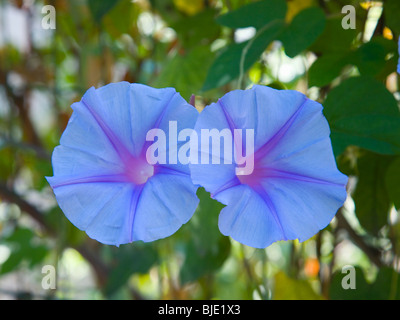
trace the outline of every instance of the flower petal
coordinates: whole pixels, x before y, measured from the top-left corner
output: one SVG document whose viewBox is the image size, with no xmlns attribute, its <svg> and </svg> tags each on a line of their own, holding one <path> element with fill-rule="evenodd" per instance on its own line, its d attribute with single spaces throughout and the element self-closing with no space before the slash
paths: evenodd
<svg viewBox="0 0 400 320">
<path fill-rule="evenodd" d="M 120 207 L 122 205 L 129 205 L 129 201 L 119 201 L 127 197 L 127 195 L 132 188 L 132 186 L 122 183 L 92 182 L 94 183 L 82 183 L 61 185 L 59 186 L 53 185 L 53 189 L 58 203 L 61 209 L 69 220 L 78 228 L 85 231 L 93 238 L 103 243 L 118 245 L 123 242 L 126 232 L 125 228 L 130 227 L 126 223 L 127 211 Z M 52 184 L 51 177 L 49 182 Z M 96 226 L 97 230 L 92 226 Z"/>
<path fill-rule="evenodd" d="M 335 215 L 337 210 L 343 203 L 347 196 L 346 190 L 343 184 L 337 184 L 329 182 L 314 180 L 295 176 L 293 177 L 272 178 L 263 184 L 263 190 L 269 197 L 279 217 L 285 237 L 292 240 L 297 239 L 302 242 L 308 239 L 327 226 Z"/>
<path fill-rule="evenodd" d="M 188 165 L 180 162 L 178 151 L 189 139 L 188 137 L 183 141 L 178 141 L 178 137 L 180 132 L 186 129 L 193 130 L 199 114 L 197 110 L 186 102 L 179 94 L 175 94 L 171 99 L 168 106 L 164 111 L 162 115 L 158 120 L 157 127 L 165 132 L 167 143 L 165 152 L 166 152 L 167 163 L 162 167 L 167 168 L 190 175 L 190 171 Z"/>
<path fill-rule="evenodd" d="M 119 163 L 120 159 L 115 149 L 105 133 L 98 124 L 93 116 L 87 108 L 81 101 L 73 104 L 72 106 L 73 112 L 67 126 L 60 139 L 60 144 L 65 147 L 86 153 L 93 156 L 115 164 Z"/>
<path fill-rule="evenodd" d="M 238 183 L 235 173 L 235 165 L 233 159 L 229 165 L 229 163 L 225 163 L 224 154 L 224 145 L 223 140 L 221 137 L 220 152 L 220 157 L 214 157 L 212 150 L 212 139 L 202 139 L 202 130 L 218 130 L 219 132 L 230 127 L 229 122 L 221 106 L 217 103 L 213 103 L 201 111 L 194 128 L 199 142 L 198 145 L 198 164 L 191 164 L 189 165 L 191 177 L 194 184 L 202 185 L 212 195 L 221 191 L 221 187 L 225 185 L 229 186 L 232 184 Z M 209 163 L 204 163 L 206 158 Z M 231 154 L 232 160 L 234 156 Z"/>
<path fill-rule="evenodd" d="M 288 90 L 277 90 L 264 86 L 255 85 L 249 90 L 238 90 L 232 91 L 226 94 L 220 99 L 219 103 L 226 113 L 226 117 L 230 118 L 233 126 L 238 129 L 255 129 L 255 150 L 259 149 L 266 141 L 270 140 L 277 131 L 282 128 L 287 119 L 295 113 L 299 105 L 305 100 L 305 96 L 296 91 Z"/>
<path fill-rule="evenodd" d="M 322 112 L 322 106 L 318 103 L 307 98 L 302 104 L 298 106 L 295 119 L 288 117 L 287 122 L 291 122 L 290 126 L 286 128 L 284 134 L 277 132 L 274 138 L 278 141 L 267 141 L 263 147 L 256 152 L 256 159 L 260 167 L 291 172 L 298 174 L 345 185 L 348 178 L 337 170 L 335 159 L 332 150 L 331 142 L 329 138 L 330 132 L 329 125 Z"/>
<path fill-rule="evenodd" d="M 272 243 L 278 240 L 286 240 L 279 220 L 277 219 L 275 209 L 269 201 L 265 201 L 260 195 L 247 185 L 239 185 L 225 190 L 214 197 L 227 206 L 221 210 L 218 225 L 221 233 L 232 238 L 241 243 L 250 246 L 258 248 L 264 248 L 268 246 Z"/>
<path fill-rule="evenodd" d="M 82 150 L 61 145 L 59 145 L 53 150 L 52 160 L 54 176 L 59 178 L 64 177 L 68 178 L 71 177 L 80 177 L 109 174 L 121 173 L 123 172 L 123 168 L 121 164 L 108 161 L 102 158 Z"/>
<path fill-rule="evenodd" d="M 167 88 L 157 89 L 140 84 L 130 84 L 127 82 L 112 83 L 98 89 L 89 89 L 81 100 L 96 118 L 106 127 L 104 131 L 109 131 L 110 139 L 118 140 L 114 144 L 117 150 L 120 148 L 123 153 L 125 148 L 134 155 L 137 156 L 142 152 L 146 141 L 146 134 L 151 129 L 158 128 L 168 109 L 170 104 L 174 102 L 176 107 L 181 107 L 186 104 L 188 105 L 173 88 Z M 175 101 L 179 100 L 178 105 Z"/>
<path fill-rule="evenodd" d="M 133 229 L 133 240 L 151 241 L 169 236 L 175 232 L 192 217 L 197 207 L 199 200 L 196 195 L 197 186 L 196 188 L 188 175 L 164 174 L 156 174 L 144 185 L 134 218 Z"/>
</svg>

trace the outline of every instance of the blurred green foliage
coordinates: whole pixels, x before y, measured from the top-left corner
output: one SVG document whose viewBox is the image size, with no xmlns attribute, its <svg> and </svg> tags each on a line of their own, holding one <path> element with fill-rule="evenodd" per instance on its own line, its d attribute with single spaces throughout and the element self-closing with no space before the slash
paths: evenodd
<svg viewBox="0 0 400 320">
<path fill-rule="evenodd" d="M 400 34 L 400 1 L 312 0 L 134 0 L 56 0 L 40 1 L 0 0 L 0 298 L 189 299 L 400 299 L 400 148 L 399 75 L 395 73 L 398 59 L 397 40 Z M 69 222 L 58 207 L 44 177 L 52 174 L 50 153 L 57 144 L 71 114 L 70 105 L 79 99 L 88 88 L 122 80 L 158 87 L 175 87 L 186 100 L 194 93 L 198 110 L 232 89 L 248 87 L 255 83 L 282 89 L 295 89 L 322 103 L 331 128 L 331 138 L 339 169 L 349 176 L 349 199 L 329 226 L 306 242 L 278 242 L 265 249 L 255 249 L 243 246 L 220 233 L 217 224 L 221 205 L 200 188 L 198 192 L 200 204 L 192 219 L 171 237 L 150 243 L 134 243 L 117 248 L 94 242 Z M 48 264 L 55 266 L 57 273 L 57 289 L 43 290 L 41 267 Z M 42 7 L 48 3 L 56 8 L 56 30 L 46 30 L 41 27 Z M 356 29 L 342 29 L 343 5 L 354 5 L 356 16 Z M 343 265 L 356 266 L 356 289 L 343 289 Z"/>
</svg>

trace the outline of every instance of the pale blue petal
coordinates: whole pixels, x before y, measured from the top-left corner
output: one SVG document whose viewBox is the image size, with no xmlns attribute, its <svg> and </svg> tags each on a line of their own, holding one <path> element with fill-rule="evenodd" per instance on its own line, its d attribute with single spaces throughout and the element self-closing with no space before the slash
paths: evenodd
<svg viewBox="0 0 400 320">
<path fill-rule="evenodd" d="M 168 109 L 171 108 L 171 104 L 174 104 L 174 107 L 179 107 L 175 104 L 177 100 L 181 99 L 179 105 L 191 109 L 190 105 L 186 103 L 185 106 L 182 102 L 183 98 L 172 88 L 166 88 L 158 89 L 139 84 L 131 84 L 129 95 L 131 110 L 130 108 L 131 116 L 127 119 L 130 119 L 132 134 L 132 141 L 134 141 L 134 154 L 137 155 L 141 153 L 146 143 L 146 135 L 149 130 L 161 127 L 160 123 L 163 118 L 167 119 L 165 115 Z"/>
<path fill-rule="evenodd" d="M 96 89 L 88 90 L 83 97 L 82 101 L 91 111 L 98 121 L 104 123 L 104 125 L 108 127 L 111 133 L 117 141 L 115 143 L 117 148 L 123 145 L 129 152 L 133 153 L 133 147 L 132 130 L 130 122 L 132 105 L 130 98 L 131 84 L 127 82 L 120 82 L 118 83 L 112 83 Z"/>
<path fill-rule="evenodd" d="M 62 185 L 53 187 L 54 192 L 58 203 L 60 207 L 68 219 L 78 228 L 82 230 L 87 230 L 99 214 L 101 210 L 123 191 L 127 185 L 123 183 L 97 183 L 82 183 Z M 99 230 L 100 234 L 96 235 L 96 239 L 102 243 L 119 245 L 121 243 L 118 236 L 100 232 L 108 228 L 104 225 L 104 229 Z M 127 213 L 124 211 L 110 211 L 110 216 L 112 219 L 112 215 L 125 214 Z M 48 178 L 49 182 L 54 185 L 56 178 Z"/>
<path fill-rule="evenodd" d="M 276 211 L 270 202 L 263 201 L 262 197 L 247 185 L 239 185 L 226 190 L 218 194 L 215 198 L 227 206 L 222 209 L 219 218 L 218 226 L 223 235 L 230 236 L 237 241 L 246 245 L 258 248 L 264 248 L 268 246 L 272 243 L 278 240 L 286 240 L 282 231 L 280 223 L 276 217 Z"/>
<path fill-rule="evenodd" d="M 346 190 L 347 178 L 337 168 L 329 136 L 330 132 L 328 124 L 322 113 L 322 106 L 314 101 L 307 100 L 299 106 L 294 118 L 287 118 L 291 125 L 284 129 L 284 133 L 277 132 L 278 139 L 266 145 L 267 152 L 259 162 L 259 166 L 263 172 L 265 178 L 262 183 L 263 191 L 269 195 L 277 211 L 287 238 L 292 239 L 306 240 L 328 225 L 338 210 L 343 204 L 347 196 Z"/>
<path fill-rule="evenodd" d="M 266 181 L 263 186 L 265 191 L 270 198 L 277 213 L 287 239 L 298 239 L 302 242 L 308 239 L 327 226 L 336 214 L 338 208 L 342 206 L 347 196 L 345 187 L 341 184 L 337 184 L 329 182 L 313 180 L 294 176 L 295 177 L 283 179 L 271 178 Z"/>
<path fill-rule="evenodd" d="M 87 108 L 82 102 L 77 102 L 72 105 L 73 112 L 66 128 L 60 139 L 60 144 L 71 149 L 75 149 L 86 153 L 112 163 L 118 164 L 120 161 L 118 154 L 106 134 L 98 124 L 93 116 Z"/>
<path fill-rule="evenodd" d="M 256 158 L 262 156 L 257 166 L 278 170 L 295 173 L 299 175 L 311 177 L 339 184 L 346 185 L 347 181 L 347 177 L 338 171 L 332 149 L 331 141 L 329 137 L 330 133 L 329 125 L 322 112 L 322 106 L 317 102 L 307 99 L 299 106 L 294 117 L 288 115 L 287 122 L 290 122 L 290 126 L 282 126 L 281 130 L 276 132 L 274 139 L 267 141 L 263 147 L 256 154 Z"/>
<path fill-rule="evenodd" d="M 197 207 L 199 200 L 196 195 L 197 187 L 194 186 L 189 176 L 182 174 L 157 174 L 148 180 L 144 186 L 137 207 L 134 218 L 133 229 L 133 240 L 151 241 L 169 236 L 176 232 L 182 225 L 189 221 Z"/>
<path fill-rule="evenodd" d="M 235 128 L 240 129 L 254 129 L 255 133 L 255 151 L 266 141 L 270 140 L 275 133 L 283 126 L 289 116 L 293 115 L 301 103 L 305 100 L 305 96 L 296 91 L 286 90 L 277 90 L 264 86 L 255 85 L 250 90 L 238 90 L 232 91 L 224 95 L 219 101 L 225 110 L 228 117 L 230 117 Z"/>
<path fill-rule="evenodd" d="M 53 170 L 54 176 L 67 178 L 72 177 L 84 177 L 98 175 L 122 173 L 124 169 L 121 164 L 107 161 L 90 153 L 75 148 L 71 148 L 63 145 L 59 145 L 54 149 L 52 157 Z"/>
<path fill-rule="evenodd" d="M 195 122 L 197 114 L 189 114 L 194 108 L 187 103 L 173 88 L 166 88 L 158 89 L 140 84 L 130 84 L 126 82 L 108 84 L 98 89 L 91 89 L 83 96 L 82 101 L 90 111 L 99 124 L 103 123 L 105 127 L 103 130 L 110 133 L 110 140 L 120 154 L 126 151 L 136 156 L 140 155 L 146 143 L 146 136 L 149 130 L 159 128 L 162 121 L 167 122 L 170 120 L 167 114 L 172 110 L 181 110 L 183 114 L 180 121 L 190 115 Z M 173 117 L 171 120 L 177 120 Z"/>
<path fill-rule="evenodd" d="M 229 187 L 238 183 L 235 173 L 234 155 L 231 153 L 231 160 L 229 163 L 224 157 L 224 145 L 223 140 L 221 137 L 220 152 L 220 156 L 216 157 L 212 153 L 211 144 L 212 146 L 211 138 L 208 143 L 205 139 L 201 139 L 201 130 L 217 130 L 220 132 L 225 129 L 229 129 L 230 127 L 229 122 L 220 104 L 214 103 L 202 110 L 198 118 L 194 128 L 198 139 L 198 164 L 191 164 L 189 165 L 191 177 L 194 184 L 202 185 L 212 196 L 223 190 L 224 186 Z M 207 158 L 208 164 L 203 161 Z M 206 146 L 207 142 L 209 146 L 208 150 Z"/>
<path fill-rule="evenodd" d="M 178 141 L 178 136 L 181 131 L 187 129 L 193 130 L 195 126 L 199 113 L 193 106 L 188 104 L 179 94 L 175 94 L 169 102 L 162 115 L 159 119 L 157 125 L 159 129 L 163 130 L 166 134 L 166 154 L 167 164 L 162 167 L 170 168 L 170 169 L 188 174 L 190 174 L 189 167 L 188 165 L 180 163 L 178 155 L 179 149 L 190 139 L 188 138 L 184 141 Z M 175 155 L 170 158 L 171 154 Z M 175 122 L 176 124 L 176 132 L 175 129 Z"/>
<path fill-rule="evenodd" d="M 133 225 L 131 220 L 135 212 L 135 198 L 140 195 L 140 187 L 129 184 L 124 184 L 122 188 L 101 207 L 99 208 L 97 213 L 88 226 L 86 230 L 88 236 L 103 243 L 117 245 L 124 244 L 132 242 L 132 233 Z M 114 187 L 118 190 L 118 185 Z"/>
</svg>

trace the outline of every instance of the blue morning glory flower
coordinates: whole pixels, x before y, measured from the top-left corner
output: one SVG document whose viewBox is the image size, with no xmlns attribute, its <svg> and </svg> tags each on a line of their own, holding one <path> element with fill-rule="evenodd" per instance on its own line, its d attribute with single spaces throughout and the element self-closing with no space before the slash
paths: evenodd
<svg viewBox="0 0 400 320">
<path fill-rule="evenodd" d="M 53 151 L 52 161 L 54 176 L 48 178 L 60 207 L 68 219 L 78 228 L 85 231 L 92 238 L 106 244 L 118 245 L 138 240 L 151 241 L 169 236 L 175 232 L 191 218 L 198 204 L 196 193 L 196 187 L 192 184 L 188 166 L 177 163 L 173 164 L 150 164 L 146 156 L 146 151 L 152 142 L 147 139 L 148 131 L 158 128 L 168 133 L 170 121 L 176 124 L 176 129 L 193 128 L 199 113 L 190 105 L 172 88 L 156 89 L 144 85 L 122 82 L 107 85 L 98 89 L 91 88 L 86 92 L 81 101 L 72 105 L 73 113 L 57 147 Z M 159 148 L 160 153 L 169 151 L 170 147 L 167 143 L 165 151 Z M 170 149 L 179 148 L 182 141 Z"/>
<path fill-rule="evenodd" d="M 250 90 L 237 90 L 228 93 L 217 102 L 206 107 L 200 114 L 194 129 L 198 136 L 214 129 L 214 139 L 218 129 L 221 144 L 213 150 L 209 147 L 210 143 L 201 139 L 198 157 L 204 159 L 197 164 L 190 164 L 192 182 L 203 186 L 214 198 L 227 206 L 221 210 L 218 223 L 221 232 L 246 245 L 259 248 L 263 248 L 278 240 L 306 240 L 328 225 L 347 197 L 346 191 L 347 177 L 338 171 L 331 146 L 329 125 L 322 112 L 322 106 L 299 92 L 290 90 L 279 91 L 265 86 L 254 85 Z M 234 145 L 230 154 L 225 148 L 232 140 Z M 226 133 L 227 128 L 231 133 L 240 132 L 232 139 Z"/>
</svg>

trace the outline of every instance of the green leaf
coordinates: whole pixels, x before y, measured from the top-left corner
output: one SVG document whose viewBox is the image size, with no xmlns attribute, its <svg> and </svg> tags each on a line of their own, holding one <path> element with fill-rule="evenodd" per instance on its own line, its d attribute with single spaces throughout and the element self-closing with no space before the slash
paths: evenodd
<svg viewBox="0 0 400 320">
<path fill-rule="evenodd" d="M 318 54 L 328 53 L 349 52 L 352 47 L 352 43 L 357 35 L 357 29 L 343 29 L 341 25 L 342 17 L 330 17 L 326 19 L 325 27 L 321 35 L 310 48 L 310 50 Z"/>
<path fill-rule="evenodd" d="M 394 204 L 398 211 L 399 209 L 400 211 L 400 157 L 397 157 L 389 166 L 386 173 L 386 187 L 388 191 L 390 199 Z"/>
<path fill-rule="evenodd" d="M 245 72 L 258 60 L 260 56 L 272 41 L 282 32 L 284 25 L 283 21 L 276 20 L 260 29 L 253 38 L 245 42 L 231 45 L 218 55 L 209 69 L 205 82 L 202 89 L 204 91 L 219 87 L 226 84 L 235 79 L 240 75 L 241 69 L 241 63 L 243 60 L 243 72 Z"/>
<path fill-rule="evenodd" d="M 348 145 L 355 145 L 378 153 L 387 154 L 393 154 L 400 153 L 400 115 L 396 100 L 383 84 L 371 78 L 365 77 L 354 77 L 346 80 L 330 91 L 324 103 L 324 112 L 328 120 L 331 127 L 331 137 L 335 154 L 340 155 Z"/>
<path fill-rule="evenodd" d="M 0 270 L 0 274 L 4 274 L 10 272 L 14 270 L 20 266 L 22 262 L 26 262 L 29 267 L 33 267 L 39 263 L 44 259 L 48 252 L 48 248 L 41 244 L 36 243 L 34 240 L 35 235 L 32 230 L 25 228 L 17 228 L 14 232 L 4 239 L 4 242 L 10 246 L 12 252 L 8 258 L 1 266 Z"/>
<path fill-rule="evenodd" d="M 210 43 L 215 40 L 218 36 L 220 32 L 221 27 L 216 23 L 215 18 L 216 10 L 209 9 L 199 12 L 201 13 L 194 15 L 196 16 L 185 17 L 170 26 L 176 31 L 176 33 L 184 48 L 191 48 L 195 46 L 199 43 Z"/>
<path fill-rule="evenodd" d="M 107 15 L 104 18 L 104 25 L 107 31 L 115 38 L 117 38 L 124 33 L 129 33 L 138 17 L 138 12 L 131 1 L 117 1 L 117 3 L 107 11 Z"/>
<path fill-rule="evenodd" d="M 291 24 L 286 27 L 282 16 L 275 15 L 275 19 L 262 18 L 262 24 L 254 19 L 247 20 L 249 14 L 244 14 L 243 10 L 249 10 L 253 13 L 261 9 L 255 6 L 267 6 L 263 1 L 250 4 L 219 18 L 220 24 L 222 19 L 224 25 L 237 28 L 242 27 L 249 26 L 252 20 L 252 25 L 258 28 L 256 35 L 250 40 L 242 43 L 231 45 L 219 54 L 210 68 L 204 85 L 202 90 L 205 91 L 224 85 L 238 77 L 241 72 L 246 72 L 259 58 L 262 53 L 273 40 L 277 39 L 281 39 L 285 46 L 286 53 L 290 56 L 294 56 L 309 47 L 318 37 L 324 29 L 325 21 L 325 16 L 322 10 L 318 8 L 309 8 L 302 11 L 293 19 Z"/>
<path fill-rule="evenodd" d="M 15 167 L 15 152 L 11 147 L 7 146 L 0 146 L 0 179 L 4 181 L 6 181 L 13 172 L 13 168 Z"/>
<path fill-rule="evenodd" d="M 358 49 L 353 55 L 352 59 L 362 75 L 366 75 L 375 76 L 384 68 L 386 63 L 385 58 L 387 54 L 384 47 L 379 43 L 372 41 L 362 44 Z"/>
<path fill-rule="evenodd" d="M 388 215 L 390 207 L 390 200 L 387 188 L 386 187 L 385 178 L 388 166 L 394 158 L 390 156 L 378 155 L 369 152 L 359 158 L 357 163 L 358 169 L 358 179 L 357 186 L 354 192 L 353 198 L 355 203 L 357 217 L 361 225 L 369 232 L 376 235 L 382 227 L 387 224 Z"/>
<path fill-rule="evenodd" d="M 180 272 L 180 278 L 182 283 L 194 281 L 207 274 L 212 273 L 219 269 L 229 255 L 230 251 L 230 243 L 229 238 L 222 235 L 218 228 L 218 219 L 219 213 L 224 206 L 217 201 L 210 198 L 210 195 L 201 187 L 197 193 L 200 200 L 199 206 L 189 223 L 180 231 L 181 235 L 186 234 L 188 239 L 185 243 L 184 247 L 185 255 L 185 259 Z"/>
<path fill-rule="evenodd" d="M 309 70 L 309 82 L 310 86 L 317 86 L 321 87 L 327 85 L 332 82 L 335 78 L 339 76 L 343 68 L 347 65 L 352 65 L 357 66 L 362 75 L 371 76 L 379 76 L 383 80 L 387 75 L 395 70 L 395 64 L 388 66 L 388 62 L 385 57 L 390 54 L 396 54 L 397 48 L 393 41 L 388 40 L 381 37 L 375 37 L 369 42 L 362 45 L 354 51 L 345 51 L 325 53 L 313 63 Z"/>
<path fill-rule="evenodd" d="M 128 280 L 133 274 L 138 273 L 142 274 L 147 273 L 152 266 L 158 261 L 158 253 L 151 244 L 146 244 L 136 243 L 134 244 L 123 245 L 118 248 L 112 248 L 114 252 L 114 256 L 113 267 L 107 280 L 107 283 L 105 287 L 105 293 L 109 296 L 113 294 L 124 285 L 126 284 Z"/>
<path fill-rule="evenodd" d="M 14 253 L 9 256 L 7 260 L 1 265 L 0 270 L 0 275 L 5 274 L 11 272 L 16 269 L 17 269 L 20 264 L 23 260 L 24 258 L 21 252 L 19 251 L 15 251 Z"/>
<path fill-rule="evenodd" d="M 340 271 L 335 273 L 332 279 L 329 292 L 331 300 L 377 300 L 400 299 L 400 283 L 398 274 L 393 269 L 386 267 L 380 268 L 376 279 L 371 283 L 367 281 L 361 268 L 355 267 L 355 280 L 356 289 L 344 289 L 342 286 L 342 281 L 346 274 Z"/>
<path fill-rule="evenodd" d="M 286 54 L 290 57 L 294 57 L 313 44 L 324 31 L 326 21 L 324 11 L 318 7 L 310 7 L 298 13 L 284 31 L 279 37 L 283 44 Z"/>
<path fill-rule="evenodd" d="M 174 87 L 184 98 L 188 100 L 192 94 L 196 94 L 200 91 L 201 87 L 204 82 L 208 68 L 211 64 L 214 58 L 213 54 L 210 50 L 209 46 L 197 46 L 184 55 L 177 53 L 172 59 L 167 62 L 162 71 L 153 85 L 156 87 Z"/>
<path fill-rule="evenodd" d="M 309 87 L 316 86 L 321 87 L 325 86 L 329 84 L 336 78 L 340 75 L 343 68 L 350 62 L 347 53 L 329 53 L 323 55 L 314 62 L 311 66 L 308 72 L 309 82 Z"/>
<path fill-rule="evenodd" d="M 287 8 L 286 1 L 282 0 L 264 0 L 245 5 L 235 10 L 221 16 L 217 18 L 217 22 L 220 24 L 234 29 L 239 28 L 251 27 L 260 28 L 264 26 L 272 21 L 277 19 L 284 20 L 286 14 Z"/>
<path fill-rule="evenodd" d="M 312 288 L 310 284 L 307 280 L 294 279 L 290 278 L 281 271 L 275 275 L 275 281 L 273 297 L 274 300 L 320 300 L 323 298 L 317 294 Z"/>
<path fill-rule="evenodd" d="M 161 16 L 164 21 L 169 25 L 171 25 L 177 21 L 182 17 L 182 13 L 178 10 L 177 11 L 173 0 L 149 0 L 152 10 Z"/>
<path fill-rule="evenodd" d="M 214 272 L 218 270 L 223 264 L 229 255 L 230 249 L 230 243 L 228 238 L 221 238 L 214 244 L 214 248 L 210 250 L 203 249 L 203 250 L 196 246 L 194 242 L 189 242 L 186 247 L 187 253 L 185 261 L 181 269 L 180 273 L 180 277 L 182 284 L 190 282 L 195 281 L 203 276 Z"/>
<path fill-rule="evenodd" d="M 281 90 L 287 90 L 287 88 L 282 82 L 278 81 L 274 81 L 272 82 L 267 84 L 266 86 L 267 86 L 274 89 Z"/>
<path fill-rule="evenodd" d="M 389 28 L 393 31 L 398 34 L 400 34 L 400 2 L 397 0 L 386 0 L 384 3 L 384 10 L 385 22 Z"/>
<path fill-rule="evenodd" d="M 93 0 L 88 0 L 88 5 L 91 12 L 95 21 L 100 24 L 101 19 L 120 1 L 118 0 L 109 0 L 105 1 Z"/>
</svg>

